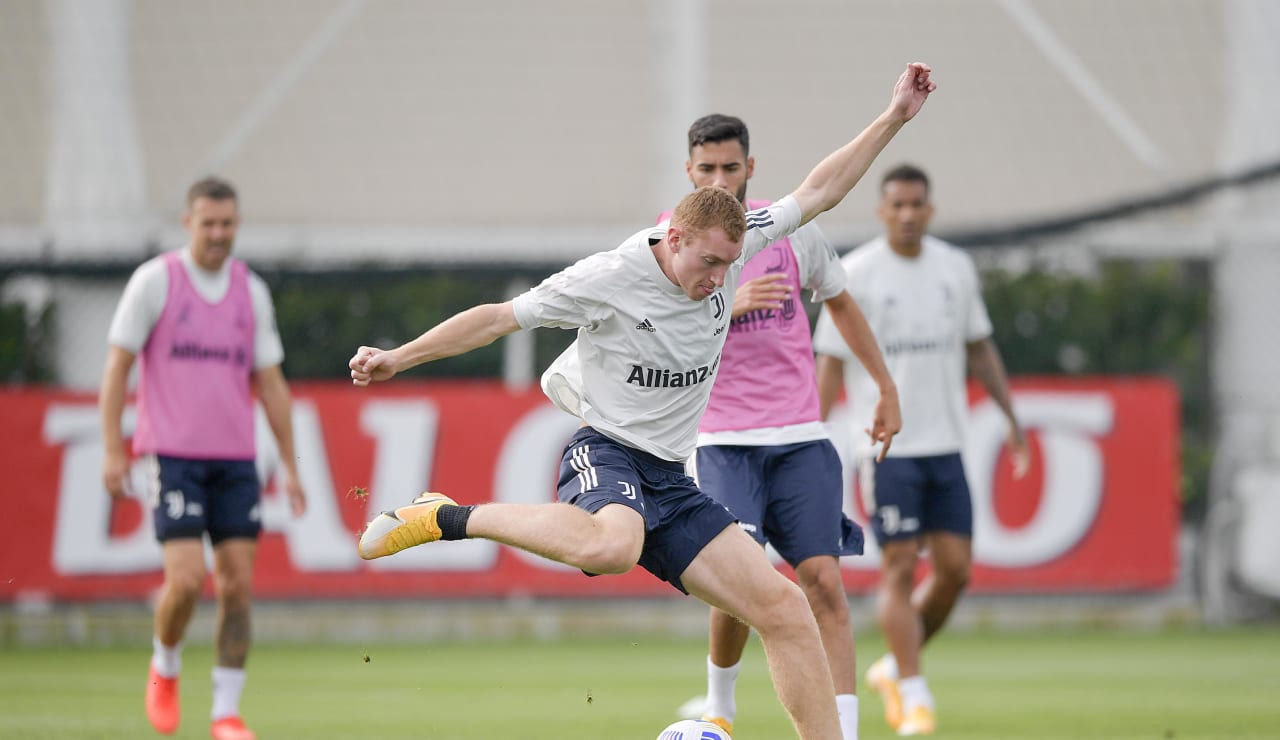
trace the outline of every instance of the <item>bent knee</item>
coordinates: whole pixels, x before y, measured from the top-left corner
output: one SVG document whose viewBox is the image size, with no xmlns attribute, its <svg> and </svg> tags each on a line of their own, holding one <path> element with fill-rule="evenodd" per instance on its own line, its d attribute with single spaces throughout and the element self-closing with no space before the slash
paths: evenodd
<svg viewBox="0 0 1280 740">
<path fill-rule="evenodd" d="M 891 543 L 883 549 L 881 570 L 882 582 L 895 588 L 910 590 L 914 584 L 918 557 L 913 544 L 902 546 L 897 543 Z"/>
<path fill-rule="evenodd" d="M 934 563 L 934 574 L 935 582 L 940 586 L 955 590 L 963 590 L 969 583 L 971 575 L 971 569 L 968 563 L 958 563 L 941 565 Z"/>
<path fill-rule="evenodd" d="M 813 615 L 809 602 L 801 588 L 779 574 L 779 578 L 764 588 L 742 617 L 745 622 L 764 634 L 774 630 L 813 622 Z"/>
<path fill-rule="evenodd" d="M 814 613 L 821 619 L 822 615 L 847 612 L 847 600 L 842 577 L 838 564 L 833 562 L 828 568 L 825 564 L 811 568 L 802 566 L 798 573 L 800 585 Z"/>
<path fill-rule="evenodd" d="M 252 575 L 232 575 L 218 574 L 215 579 L 215 585 L 217 593 L 222 600 L 228 602 L 247 602 L 250 598 L 252 583 Z"/>
<path fill-rule="evenodd" d="M 169 573 L 166 580 L 166 587 L 171 593 L 180 598 L 189 599 L 198 598 L 203 590 L 206 574 L 203 570 L 197 572 L 177 573 Z"/>
<path fill-rule="evenodd" d="M 643 545 L 642 541 L 638 543 L 607 538 L 598 538 L 584 558 L 584 570 L 603 575 L 620 575 L 628 572 L 638 563 Z"/>
<path fill-rule="evenodd" d="M 823 587 L 813 587 L 805 589 L 805 595 L 811 610 L 820 622 L 834 618 L 847 618 L 848 610 L 848 601 L 842 583 Z"/>
</svg>

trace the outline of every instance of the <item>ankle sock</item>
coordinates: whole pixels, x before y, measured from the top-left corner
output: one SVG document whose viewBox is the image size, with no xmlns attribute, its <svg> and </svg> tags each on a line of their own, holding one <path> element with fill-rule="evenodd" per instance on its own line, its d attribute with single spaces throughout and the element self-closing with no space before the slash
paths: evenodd
<svg viewBox="0 0 1280 740">
<path fill-rule="evenodd" d="M 151 664 L 158 674 L 166 678 L 177 678 L 181 672 L 182 662 L 181 658 L 182 646 L 181 642 L 171 647 L 164 645 L 157 636 L 153 636 L 153 653 Z"/>
<path fill-rule="evenodd" d="M 446 504 L 439 507 L 436 516 L 437 525 L 441 528 L 441 540 L 459 540 L 467 538 L 466 528 L 468 519 L 476 506 L 472 505 L 463 506 Z"/>
</svg>

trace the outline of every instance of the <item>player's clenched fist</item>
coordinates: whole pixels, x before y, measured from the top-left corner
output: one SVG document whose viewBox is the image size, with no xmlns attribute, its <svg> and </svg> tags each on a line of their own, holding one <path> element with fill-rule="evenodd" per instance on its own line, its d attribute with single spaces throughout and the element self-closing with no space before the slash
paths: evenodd
<svg viewBox="0 0 1280 740">
<path fill-rule="evenodd" d="M 374 381 L 385 381 L 396 375 L 397 369 L 393 352 L 372 347 L 361 346 L 349 362 L 352 380 L 354 385 L 363 387 Z"/>
</svg>

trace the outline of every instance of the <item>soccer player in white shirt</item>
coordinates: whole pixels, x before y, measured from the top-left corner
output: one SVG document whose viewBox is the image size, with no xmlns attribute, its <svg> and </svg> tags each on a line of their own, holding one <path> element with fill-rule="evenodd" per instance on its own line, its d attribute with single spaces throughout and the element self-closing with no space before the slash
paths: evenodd
<svg viewBox="0 0 1280 740">
<path fill-rule="evenodd" d="M 487 538 L 596 574 L 622 574 L 638 564 L 673 586 L 739 618 L 757 630 L 764 646 L 776 691 L 801 738 L 840 739 L 833 687 L 814 619 L 802 591 L 770 565 L 762 550 L 737 526 L 728 511 L 700 492 L 683 470 L 683 462 L 694 450 L 698 424 L 716 375 L 740 271 L 751 256 L 843 200 L 895 133 L 918 112 L 935 87 L 928 65 L 912 63 L 897 80 L 889 107 L 862 133 L 819 163 L 795 192 L 767 208 L 745 213 L 736 196 L 716 187 L 700 187 L 680 201 L 666 229 L 644 229 L 613 250 L 585 258 L 512 301 L 469 308 L 393 351 L 361 346 L 349 362 L 354 385 L 365 386 L 422 363 L 467 352 L 520 329 L 546 325 L 578 329 L 577 339 L 543 375 L 543 387 L 554 404 L 584 421 L 563 454 L 557 503 L 460 506 L 441 494 L 425 493 L 406 506 L 376 516 L 360 539 L 360 554 L 368 560 L 438 539 Z"/>
<path fill-rule="evenodd" d="M 966 364 L 1008 418 L 1010 447 L 1017 477 L 1023 475 L 1029 463 L 1027 443 L 1012 409 L 1005 370 L 994 342 L 975 267 L 967 253 L 925 234 L 933 211 L 926 173 L 906 164 L 884 175 L 878 212 L 887 234 L 857 248 L 844 257 L 848 288 L 874 331 L 900 393 L 903 427 L 883 461 L 861 455 L 860 478 L 873 530 L 883 551 L 877 615 L 891 652 L 868 668 L 867 679 L 884 700 L 886 721 L 903 736 L 933 734 L 936 724 L 933 700 L 920 669 L 920 647 L 942 627 L 968 581 L 971 559 L 972 507 L 960 455 L 968 410 L 965 380 Z M 818 380 L 824 419 L 843 383 L 848 393 L 855 430 L 875 399 L 877 387 L 859 364 L 843 361 L 851 355 L 828 316 L 822 315 L 814 335 Z M 930 575 L 913 591 L 918 552 L 926 550 L 932 566 Z"/>
</svg>

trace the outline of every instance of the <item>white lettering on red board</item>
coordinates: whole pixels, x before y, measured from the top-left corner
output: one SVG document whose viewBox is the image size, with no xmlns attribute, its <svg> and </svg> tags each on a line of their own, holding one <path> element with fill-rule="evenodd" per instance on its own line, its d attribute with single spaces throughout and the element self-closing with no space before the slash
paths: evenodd
<svg viewBox="0 0 1280 740">
<path fill-rule="evenodd" d="M 964 457 L 974 505 L 976 563 L 1004 567 L 1040 566 L 1066 553 L 1091 530 L 1101 504 L 1106 461 L 1098 442 L 1114 425 L 1114 404 L 1104 392 L 1015 392 L 1014 405 L 1025 428 L 1038 434 L 1044 475 L 1038 508 L 1027 523 L 1013 528 L 1000 522 L 994 511 L 992 485 L 1007 429 L 1003 414 L 988 400 L 973 406 Z M 350 572 L 365 568 L 388 571 L 485 571 L 495 566 L 500 546 L 487 540 L 468 540 L 412 550 L 367 564 L 359 559 L 354 545 L 358 532 L 350 531 L 340 515 L 339 502 L 349 486 L 335 485 L 328 463 L 321 417 L 313 402 L 294 399 L 293 424 L 299 474 L 309 499 L 306 515 L 294 520 L 283 494 L 263 496 L 263 529 L 283 535 L 293 567 L 302 572 Z M 132 532 L 110 534 L 111 503 L 101 484 L 102 442 L 96 405 L 55 403 L 47 409 L 43 433 L 46 442 L 63 447 L 53 547 L 53 566 L 63 575 L 116 574 L 152 571 L 160 567 L 160 551 L 153 538 L 149 515 Z M 430 400 L 374 398 L 361 407 L 358 430 L 372 441 L 369 513 L 396 508 L 431 486 L 440 416 Z M 500 446 L 495 468 L 477 472 L 478 490 L 458 492 L 459 501 L 552 502 L 562 447 L 579 422 L 548 404 L 534 407 L 511 426 L 504 438 L 490 442 Z M 263 413 L 258 409 L 259 477 L 270 482 L 279 468 L 279 454 Z M 870 535 L 864 557 L 842 559 L 843 567 L 863 570 L 879 568 L 879 551 Z M 844 408 L 837 406 L 832 415 L 833 440 L 843 455 L 849 448 Z M 517 557 L 531 566 L 552 571 L 569 568 L 516 549 Z M 852 503 L 852 485 L 846 485 L 846 512 L 861 522 L 862 518 Z M 130 407 L 124 417 L 125 434 L 132 432 L 134 413 Z M 144 489 L 140 468 L 134 472 L 134 491 Z"/>
</svg>

